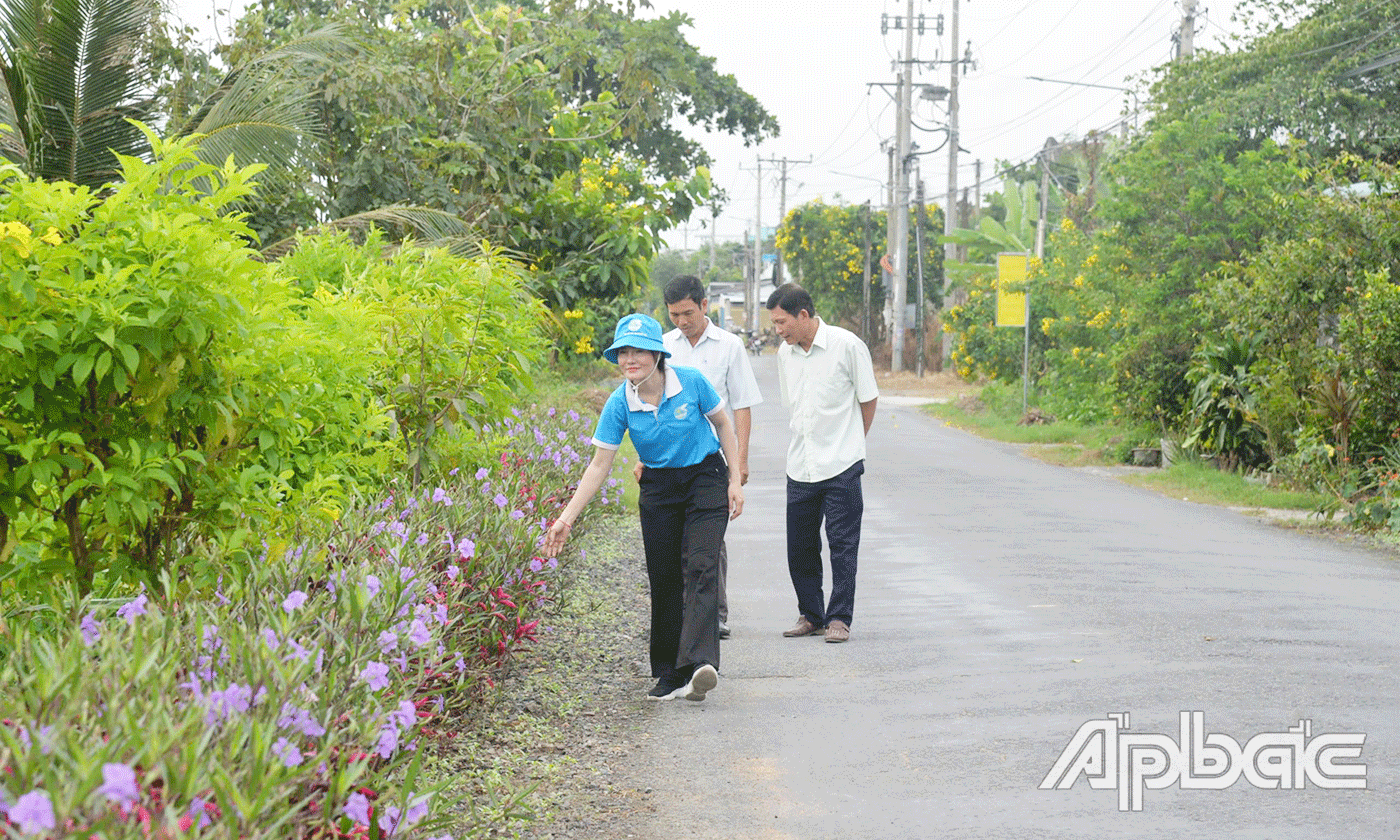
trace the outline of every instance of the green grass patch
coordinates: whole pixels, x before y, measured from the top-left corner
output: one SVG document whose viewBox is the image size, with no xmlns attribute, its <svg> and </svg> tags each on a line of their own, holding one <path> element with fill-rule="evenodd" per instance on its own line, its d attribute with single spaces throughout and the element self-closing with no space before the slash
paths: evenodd
<svg viewBox="0 0 1400 840">
<path fill-rule="evenodd" d="M 923 411 L 954 427 L 996 440 L 1012 443 L 1037 445 L 1031 454 L 1049 462 L 1071 466 L 1121 462 L 1126 449 L 1122 443 L 1129 438 L 1122 429 L 1106 424 L 1085 424 L 1059 421 L 1046 424 L 1018 425 L 1016 417 L 1009 417 L 989 410 L 971 411 L 953 404 L 932 404 L 921 407 Z"/>
<path fill-rule="evenodd" d="M 1327 499 L 1318 493 L 1272 488 L 1249 481 L 1237 473 L 1221 471 L 1205 463 L 1183 462 L 1164 470 L 1153 470 L 1124 476 L 1124 481 L 1171 496 L 1209 504 L 1240 507 L 1317 510 Z"/>
</svg>

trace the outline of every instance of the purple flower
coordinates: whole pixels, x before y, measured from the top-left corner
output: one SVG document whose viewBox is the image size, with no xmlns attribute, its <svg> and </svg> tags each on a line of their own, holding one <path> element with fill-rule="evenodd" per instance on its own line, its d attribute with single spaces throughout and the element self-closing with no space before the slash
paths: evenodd
<svg viewBox="0 0 1400 840">
<path fill-rule="evenodd" d="M 50 725 L 39 727 L 37 732 L 40 754 L 49 755 L 52 751 L 56 741 L 54 727 Z M 17 733 L 17 738 L 27 751 L 32 745 L 29 730 L 25 728 L 20 728 Z"/>
<path fill-rule="evenodd" d="M 547 567 L 552 570 L 558 568 L 558 562 L 557 558 L 550 558 L 547 562 Z M 580 554 L 581 560 L 583 552 L 581 550 Z"/>
<path fill-rule="evenodd" d="M 207 814 L 205 801 L 199 797 L 194 797 L 186 814 L 194 825 L 199 828 L 203 828 L 209 826 L 211 822 Z"/>
<path fill-rule="evenodd" d="M 455 580 L 459 575 L 461 570 L 456 564 L 447 566 L 446 571 L 446 575 L 451 580 Z"/>
<path fill-rule="evenodd" d="M 498 507 L 503 508 L 508 504 L 509 500 L 502 494 L 498 493 L 493 499 L 493 501 Z"/>
<path fill-rule="evenodd" d="M 38 834 L 44 831 L 52 830 L 57 826 L 51 800 L 43 789 L 35 789 L 21 796 L 9 810 L 8 819 L 18 826 L 21 834 Z"/>
<path fill-rule="evenodd" d="M 377 751 L 380 756 L 384 758 L 390 758 L 397 749 L 399 744 L 399 731 L 397 727 L 392 725 L 387 725 L 381 728 L 377 747 Z"/>
<path fill-rule="evenodd" d="M 482 467 L 476 472 L 475 477 L 478 481 L 486 479 L 489 474 L 489 470 L 485 467 Z"/>
<path fill-rule="evenodd" d="M 387 665 L 377 661 L 372 661 L 359 673 L 359 678 L 366 683 L 371 691 L 377 691 L 387 687 L 389 683 L 387 676 L 389 670 Z"/>
<path fill-rule="evenodd" d="M 90 647 L 100 639 L 101 635 L 100 629 L 95 619 L 95 611 L 92 611 L 83 617 L 80 623 L 80 633 L 85 646 Z"/>
<path fill-rule="evenodd" d="M 105 763 L 102 769 L 104 782 L 97 790 L 106 798 L 124 808 L 130 808 L 139 800 L 140 796 L 134 769 L 124 764 L 116 763 Z"/>
<path fill-rule="evenodd" d="M 368 799 L 362 794 L 357 792 L 350 795 L 343 807 L 343 812 L 355 823 L 368 826 L 370 822 L 369 812 L 370 808 Z"/>
<path fill-rule="evenodd" d="M 126 620 L 129 626 L 133 624 L 137 616 L 146 614 L 147 597 L 143 591 L 136 598 L 119 608 L 117 611 L 118 616 Z"/>
<path fill-rule="evenodd" d="M 365 581 L 366 590 L 368 591 L 369 597 L 373 598 L 381 589 L 381 583 L 377 576 L 371 574 L 366 576 Z"/>
<path fill-rule="evenodd" d="M 428 815 L 427 796 L 412 799 L 405 813 L 395 806 L 385 806 L 378 822 L 380 828 L 386 837 L 409 831 Z"/>
<path fill-rule="evenodd" d="M 434 616 L 440 625 L 446 625 L 449 620 L 449 615 L 447 606 L 444 604 L 437 604 L 434 610 Z"/>
<path fill-rule="evenodd" d="M 543 568 L 543 563 L 539 557 L 535 557 L 531 559 L 529 566 L 532 572 L 539 573 Z"/>
<path fill-rule="evenodd" d="M 294 639 L 289 638 L 287 641 L 290 651 L 284 659 L 284 661 L 289 661 L 293 659 L 303 662 L 310 658 L 310 650 L 302 645 Z"/>
<path fill-rule="evenodd" d="M 250 687 L 232 682 L 226 689 L 209 693 L 203 698 L 206 708 L 206 724 L 212 725 L 231 718 L 236 713 L 246 713 L 254 701 L 253 693 Z"/>
<path fill-rule="evenodd" d="M 420 547 L 425 545 L 430 541 L 430 536 L 426 532 L 422 532 L 415 540 L 415 544 Z"/>
<path fill-rule="evenodd" d="M 265 644 L 271 652 L 277 651 L 281 643 L 277 634 L 272 628 L 264 628 L 260 634 Z"/>
<path fill-rule="evenodd" d="M 295 590 L 288 594 L 282 603 L 282 607 L 285 612 L 290 614 L 302 606 L 306 601 L 308 597 L 306 593 L 300 590 Z"/>
<path fill-rule="evenodd" d="M 378 645 L 381 653 L 387 654 L 397 648 L 398 640 L 398 635 L 389 629 L 380 633 L 378 639 Z"/>
<path fill-rule="evenodd" d="M 399 568 L 399 573 L 401 582 L 406 582 L 414 578 L 417 574 L 416 570 L 409 566 L 403 566 Z"/>
<path fill-rule="evenodd" d="M 437 488 L 434 492 L 432 498 L 435 503 L 443 504 L 445 506 L 451 506 L 453 501 L 443 488 Z M 456 474 L 455 468 L 451 473 Z"/>
<path fill-rule="evenodd" d="M 517 521 L 521 519 L 525 516 L 524 512 L 520 510 L 513 510 L 509 515 L 510 519 Z"/>
<path fill-rule="evenodd" d="M 408 636 L 409 640 L 418 648 L 423 647 L 431 642 L 432 638 L 431 634 L 425 623 L 420 619 L 415 619 L 412 623 Z"/>
<path fill-rule="evenodd" d="M 285 767 L 295 767 L 302 763 L 304 757 L 298 747 L 283 736 L 277 740 L 271 749 L 272 755 L 282 761 Z"/>
<path fill-rule="evenodd" d="M 476 545 L 470 538 L 463 538 L 456 547 L 461 559 L 469 559 L 474 557 Z"/>
<path fill-rule="evenodd" d="M 397 728 L 402 730 L 407 729 L 416 721 L 416 710 L 412 701 L 408 700 L 401 701 L 396 709 L 388 713 L 388 719 L 395 724 Z"/>
<path fill-rule="evenodd" d="M 284 703 L 282 707 L 282 713 L 278 721 L 278 727 L 293 729 L 308 737 L 319 737 L 325 734 L 325 728 L 317 723 L 307 711 L 288 703 Z"/>
</svg>

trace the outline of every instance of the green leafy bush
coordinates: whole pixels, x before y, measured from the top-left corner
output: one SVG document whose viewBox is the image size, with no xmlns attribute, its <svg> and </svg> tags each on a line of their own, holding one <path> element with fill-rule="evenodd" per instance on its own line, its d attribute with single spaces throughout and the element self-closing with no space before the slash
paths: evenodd
<svg viewBox="0 0 1400 840">
<path fill-rule="evenodd" d="M 460 423 L 475 426 L 503 418 L 543 356 L 544 307 L 526 292 L 523 268 L 483 245 L 481 255 L 465 259 L 446 252 L 408 247 L 387 252 L 378 234 L 357 245 L 343 233 L 301 239 L 296 250 L 278 264 L 278 273 L 288 286 L 303 292 L 304 318 L 313 319 L 320 307 L 335 313 L 349 330 L 345 352 L 362 362 L 357 393 L 377 400 L 389 413 L 416 485 L 442 458 L 435 438 Z M 325 371 L 327 381 L 344 378 L 341 372 Z"/>
<path fill-rule="evenodd" d="M 1222 465 L 1230 467 L 1263 465 L 1265 458 L 1263 430 L 1258 426 L 1254 392 L 1260 378 L 1251 370 L 1258 357 L 1258 341 L 1230 335 L 1220 343 L 1204 345 L 1195 352 L 1187 377 L 1193 384 L 1190 420 L 1191 428 L 1183 443 L 1185 449 L 1205 451 L 1221 459 Z"/>
<path fill-rule="evenodd" d="M 49 533 L 71 560 L 67 570 L 85 593 L 100 565 L 153 573 L 173 534 L 200 514 L 200 491 L 210 470 L 226 454 L 239 411 L 233 387 L 232 360 L 251 322 L 245 305 L 270 278 L 245 245 L 248 230 L 226 209 L 250 193 L 253 170 L 200 165 L 186 144 L 170 144 L 154 164 L 121 157 L 122 182 L 100 199 L 85 187 L 29 180 L 11 167 L 0 169 L 0 217 L 6 220 L 0 247 L 0 411 L 3 426 L 0 513 L 11 520 L 24 511 L 45 511 L 58 525 Z M 0 538 L 0 562 L 11 548 Z"/>
</svg>

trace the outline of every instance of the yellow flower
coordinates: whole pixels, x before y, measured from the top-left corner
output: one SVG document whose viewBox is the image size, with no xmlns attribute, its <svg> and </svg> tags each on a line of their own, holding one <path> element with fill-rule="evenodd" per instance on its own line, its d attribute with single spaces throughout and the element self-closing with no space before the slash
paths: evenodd
<svg viewBox="0 0 1400 840">
<path fill-rule="evenodd" d="M 582 309 L 575 309 L 573 310 L 567 310 L 563 313 L 563 317 L 567 319 L 580 319 L 585 315 Z"/>
<path fill-rule="evenodd" d="M 27 225 L 13 220 L 12 222 L 0 222 L 0 240 L 8 240 L 20 257 L 29 257 L 31 252 L 31 237 L 32 231 Z"/>
<path fill-rule="evenodd" d="M 1073 286 L 1077 288 L 1083 288 L 1085 284 L 1085 279 L 1084 275 L 1080 274 L 1075 277 L 1073 281 Z"/>
<path fill-rule="evenodd" d="M 585 355 L 594 352 L 594 347 L 592 343 L 591 336 L 585 335 L 576 341 L 573 348 L 575 354 L 580 355 Z"/>
</svg>

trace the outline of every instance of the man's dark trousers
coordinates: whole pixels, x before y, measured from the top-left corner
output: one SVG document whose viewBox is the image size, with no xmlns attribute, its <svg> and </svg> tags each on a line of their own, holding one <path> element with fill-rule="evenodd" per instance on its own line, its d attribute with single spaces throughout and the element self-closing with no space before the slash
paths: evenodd
<svg viewBox="0 0 1400 840">
<path fill-rule="evenodd" d="M 850 626 L 853 616 L 857 562 L 863 512 L 862 477 L 863 459 L 830 479 L 809 483 L 787 478 L 787 545 L 789 569 L 801 614 L 820 627 L 837 618 Z M 820 530 L 824 519 L 832 570 L 832 586 L 829 604 L 823 605 L 823 573 Z"/>
<path fill-rule="evenodd" d="M 677 468 L 645 468 L 640 480 L 639 512 L 651 592 L 650 658 L 653 676 L 662 677 L 677 671 L 684 678 L 700 662 L 720 667 L 720 644 L 718 626 L 719 553 L 728 524 L 728 470 L 721 456 L 716 452 L 696 465 Z"/>
</svg>

